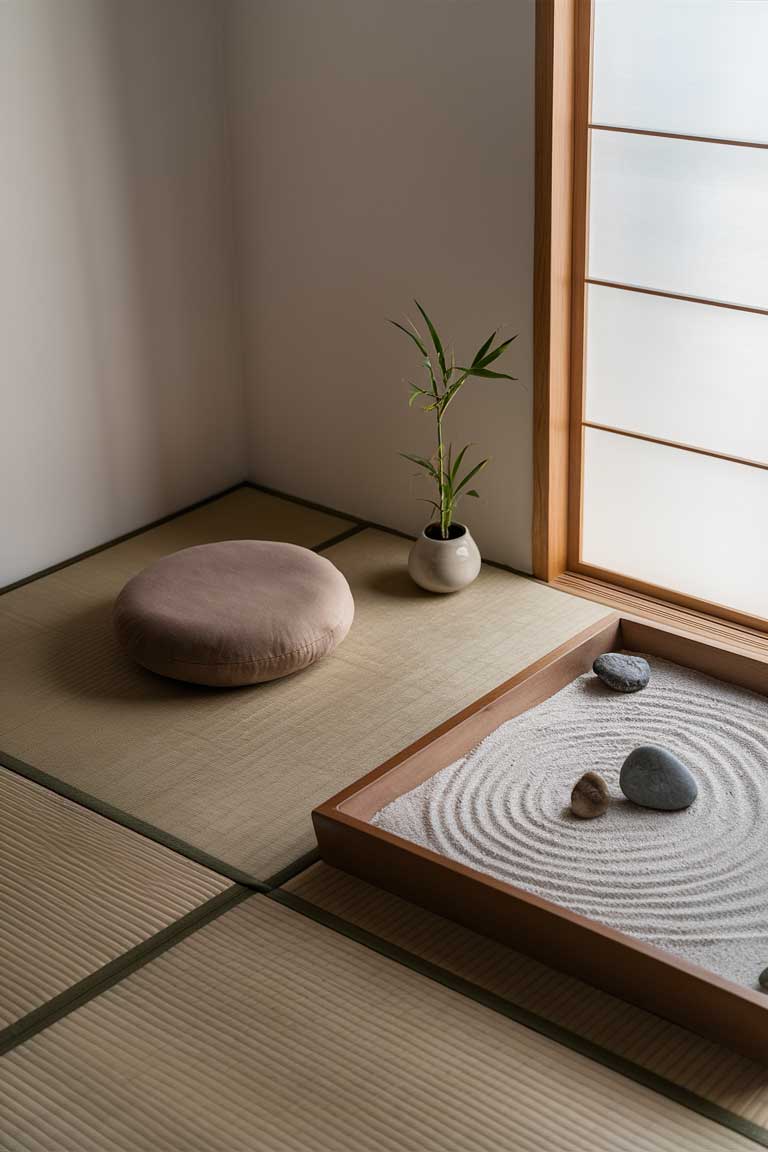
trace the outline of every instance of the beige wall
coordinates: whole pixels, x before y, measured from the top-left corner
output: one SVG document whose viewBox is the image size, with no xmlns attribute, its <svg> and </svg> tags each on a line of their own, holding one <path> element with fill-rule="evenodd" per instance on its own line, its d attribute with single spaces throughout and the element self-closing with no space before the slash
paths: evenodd
<svg viewBox="0 0 768 1152">
<path fill-rule="evenodd" d="M 474 380 L 450 411 L 450 431 L 457 441 L 476 441 L 493 462 L 479 483 L 482 501 L 467 501 L 463 509 L 486 557 L 530 568 L 534 12 L 530 0 L 235 0 L 229 10 L 242 285 L 244 302 L 251 476 L 258 481 L 407 530 L 419 530 L 428 507 L 414 501 L 412 471 L 396 451 L 430 452 L 428 418 L 409 410 L 403 377 L 418 372 L 409 344 L 383 321 L 400 314 L 418 294 L 463 355 L 498 324 L 520 334 L 507 367 L 523 385 Z"/>
<path fill-rule="evenodd" d="M 249 475 L 257 481 L 415 532 L 428 512 L 414 497 L 428 494 L 396 452 L 430 452 L 432 443 L 429 419 L 408 408 L 404 378 L 419 371 L 408 342 L 385 324 L 419 294 L 461 353 L 469 351 L 497 324 L 520 336 L 507 363 L 522 385 L 475 380 L 451 409 L 449 433 L 494 458 L 478 485 L 483 498 L 462 508 L 486 557 L 530 567 L 531 451 L 531 280 L 533 212 L 533 0 L 3 0 L 0 4 L 0 138 L 4 143 L 0 187 L 0 585 L 104 541 Z"/>
<path fill-rule="evenodd" d="M 2 0 L 0 7 L 0 139 L 3 143 L 0 199 L 0 585 L 100 542 L 241 479 L 245 471 L 239 340 L 234 304 L 221 4 L 217 0 Z"/>
</svg>

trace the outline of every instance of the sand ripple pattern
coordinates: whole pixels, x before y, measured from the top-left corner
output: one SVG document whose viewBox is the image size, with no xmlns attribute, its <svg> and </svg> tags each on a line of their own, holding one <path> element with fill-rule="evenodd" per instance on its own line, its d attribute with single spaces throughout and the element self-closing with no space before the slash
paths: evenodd
<svg viewBox="0 0 768 1152">
<path fill-rule="evenodd" d="M 380 827 L 689 959 L 742 984 L 755 986 L 758 973 L 768 964 L 768 699 L 658 659 L 651 658 L 651 684 L 639 694 L 621 695 L 606 688 L 591 673 L 581 677 L 544 703 L 496 729 L 469 755 L 382 810 L 373 820 Z M 696 802 L 682 813 L 659 813 L 636 807 L 623 798 L 618 783 L 621 764 L 631 750 L 644 743 L 659 743 L 677 754 L 695 775 L 700 790 Z M 568 809 L 571 786 L 587 769 L 601 773 L 613 797 L 607 813 L 594 821 L 580 821 Z"/>
</svg>

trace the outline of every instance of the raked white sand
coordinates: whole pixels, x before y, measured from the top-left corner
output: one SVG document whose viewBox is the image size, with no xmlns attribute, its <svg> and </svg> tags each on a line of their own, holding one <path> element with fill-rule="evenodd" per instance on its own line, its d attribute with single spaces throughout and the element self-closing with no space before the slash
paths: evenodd
<svg viewBox="0 0 768 1152">
<path fill-rule="evenodd" d="M 650 658 L 651 680 L 647 688 L 630 696 L 613 692 L 588 672 L 545 702 L 496 729 L 470 754 L 376 813 L 373 824 L 686 958 L 739 983 L 757 988 L 757 976 L 768 964 L 768 699 L 661 660 Z M 683 812 L 656 812 L 633 805 L 622 796 L 618 784 L 621 764 L 632 749 L 647 742 L 661 745 L 676 753 L 695 775 L 699 790 L 695 803 Z M 568 804 L 572 785 L 588 769 L 602 774 L 613 798 L 605 815 L 585 822 L 570 815 Z"/>
</svg>

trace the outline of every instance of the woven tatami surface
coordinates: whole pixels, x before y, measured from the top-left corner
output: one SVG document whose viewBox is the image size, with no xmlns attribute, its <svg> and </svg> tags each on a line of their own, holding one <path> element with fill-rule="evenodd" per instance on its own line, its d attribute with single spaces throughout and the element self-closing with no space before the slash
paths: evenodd
<svg viewBox="0 0 768 1152">
<path fill-rule="evenodd" d="M 525 958 L 321 865 L 288 883 L 289 896 L 254 896 L 181 940 L 185 914 L 198 915 L 209 897 L 242 893 L 227 880 L 4 769 L 0 774 L 0 1025 L 35 1020 L 0 1061 L 0 1149 L 4 1152 L 476 1152 L 726 1150 L 755 1147 L 731 1122 L 766 1123 L 768 1075 L 755 1066 Z M 111 601 L 125 580 L 156 557 L 191 544 L 233 537 L 278 538 L 318 548 L 350 528 L 350 522 L 246 488 L 0 597 L 0 750 L 262 880 L 312 847 L 310 807 L 605 614 L 607 610 L 489 567 L 460 598 L 428 597 L 411 585 L 404 571 L 409 542 L 370 528 L 326 550 L 354 586 L 358 619 L 338 654 L 308 672 L 273 685 L 231 692 L 187 688 L 127 664 L 111 640 Z M 602 1047 L 596 1060 L 275 902 L 298 894 L 304 909 L 324 909 L 427 962 Z M 717 1122 L 600 1063 L 605 1056 L 631 1061 L 712 1103 Z M 126 956 L 170 927 L 167 949 L 127 976 Z M 85 1000 L 59 1020 L 55 997 L 82 986 Z M 111 960 L 122 965 L 111 988 L 95 981 Z"/>
<path fill-rule="evenodd" d="M 410 541 L 375 530 L 365 530 L 324 552 L 350 579 L 356 602 L 356 618 L 351 633 L 333 656 L 294 677 L 250 688 L 226 691 L 186 686 L 135 668 L 118 650 L 111 629 L 111 604 L 123 581 L 158 555 L 195 543 L 238 536 L 277 537 L 315 547 L 350 527 L 349 523 L 246 487 L 157 528 L 0 597 L 0 749 L 262 881 L 315 846 L 309 815 L 313 806 L 608 612 L 605 608 L 488 566 L 475 584 L 455 598 L 424 594 L 409 581 L 405 566 Z"/>
<path fill-rule="evenodd" d="M 729 1050 L 548 967 L 535 960 L 326 865 L 319 863 L 287 883 L 284 889 L 343 920 L 436 965 L 585 1040 L 664 1079 L 763 1129 L 768 1142 L 768 1070 Z"/>
<path fill-rule="evenodd" d="M 262 897 L 254 896 L 5 1057 L 0 1085 L 0 1130 L 7 1152 L 304 1152 L 480 1152 L 611 1149 L 617 1152 L 723 1152 L 754 1147 L 749 1141 L 609 1070 Z"/>
<path fill-rule="evenodd" d="M 227 888 L 230 882 L 134 833 L 0 768 L 0 1032 L 31 1012 Z"/>
</svg>

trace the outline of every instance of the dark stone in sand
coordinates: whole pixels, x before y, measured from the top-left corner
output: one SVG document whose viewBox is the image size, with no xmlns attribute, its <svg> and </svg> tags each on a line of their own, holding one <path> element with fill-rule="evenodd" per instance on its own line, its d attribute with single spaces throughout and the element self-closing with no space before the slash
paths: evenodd
<svg viewBox="0 0 768 1152">
<path fill-rule="evenodd" d="M 768 990 L 768 966 L 760 974 L 758 978 L 758 982 L 761 988 Z"/>
<path fill-rule="evenodd" d="M 598 657 L 593 664 L 593 671 L 606 685 L 616 691 L 628 693 L 637 691 L 643 688 L 648 684 L 650 677 L 650 666 L 644 658 L 620 653 L 607 653 Z"/>
<path fill-rule="evenodd" d="M 627 798 L 636 804 L 652 809 L 673 811 L 687 808 L 696 798 L 698 791 L 696 781 L 688 769 L 674 754 L 663 748 L 652 745 L 638 747 L 628 755 L 621 769 L 619 782 L 622 791 Z"/>
</svg>

